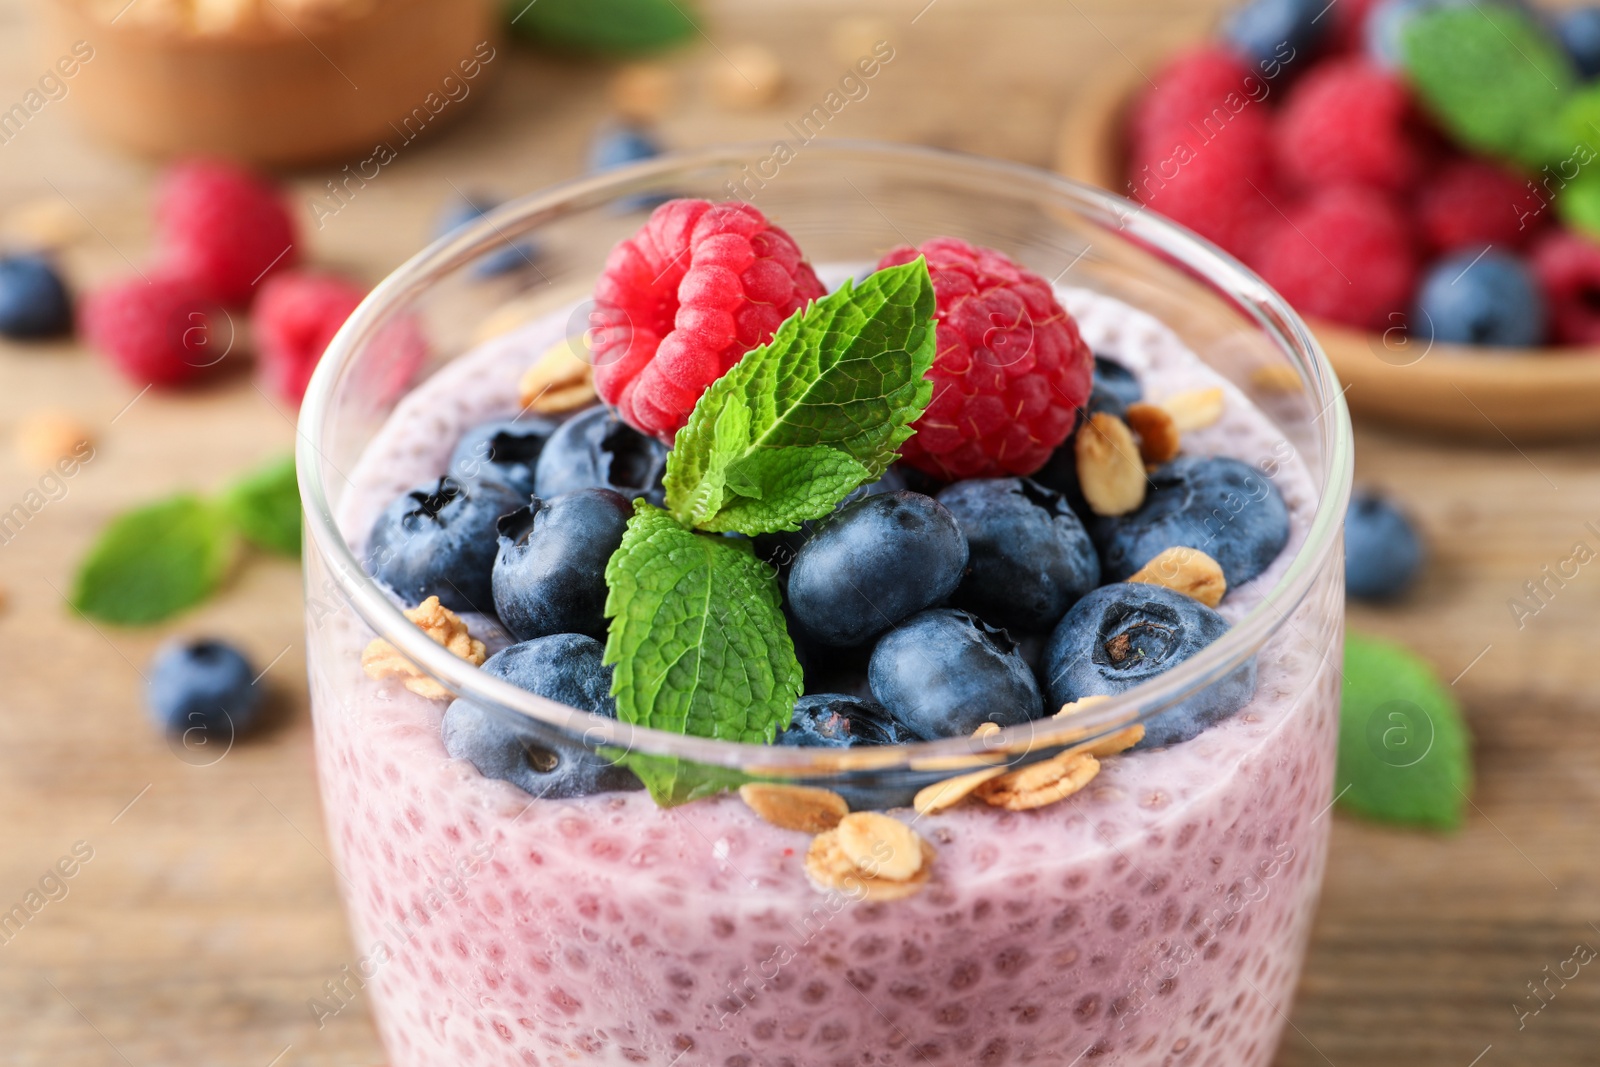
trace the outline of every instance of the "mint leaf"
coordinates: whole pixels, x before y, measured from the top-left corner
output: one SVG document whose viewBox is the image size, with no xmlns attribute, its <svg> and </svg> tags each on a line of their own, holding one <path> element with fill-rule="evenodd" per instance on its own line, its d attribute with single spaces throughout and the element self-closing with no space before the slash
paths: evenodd
<svg viewBox="0 0 1600 1067">
<path fill-rule="evenodd" d="M 641 780 L 660 807 L 672 807 L 721 793 L 733 791 L 755 778 L 734 768 L 703 764 L 671 757 L 644 753 L 626 753 L 619 750 L 601 748 L 600 753 L 616 762 L 626 766 Z"/>
<path fill-rule="evenodd" d="M 226 516 L 246 539 L 259 548 L 291 556 L 299 556 L 301 548 L 302 517 L 295 472 L 294 457 L 290 455 L 273 461 L 243 476 L 225 491 L 220 504 Z"/>
<path fill-rule="evenodd" d="M 121 514 L 104 530 L 78 571 L 71 603 L 85 615 L 114 623 L 130 625 L 158 622 L 207 597 L 221 581 L 231 556 L 232 540 L 226 522 L 218 510 L 194 495 L 184 494 Z"/>
<path fill-rule="evenodd" d="M 826 516 L 850 490 L 883 474 L 931 398 L 932 384 L 924 378 L 935 358 L 934 292 L 925 261 L 878 270 L 858 286 L 850 282 L 784 321 L 770 342 L 751 351 L 706 391 L 677 437 L 664 475 L 669 510 L 685 526 L 750 534 L 796 529 L 802 521 Z"/>
<path fill-rule="evenodd" d="M 801 672 L 782 616 L 775 574 L 755 557 L 749 543 L 695 533 L 679 525 L 669 514 L 639 500 L 623 539 L 607 566 L 609 630 L 604 662 L 614 665 L 612 689 L 621 721 L 669 732 L 750 743 L 770 743 L 778 726 L 788 724 L 801 689 Z M 659 803 L 672 804 L 719 789 L 717 769 L 631 754 L 620 757 L 644 780 Z"/>
<path fill-rule="evenodd" d="M 1470 739 L 1454 697 L 1424 661 L 1397 645 L 1352 633 L 1346 634 L 1338 761 L 1335 786 L 1343 808 L 1380 821 L 1444 829 L 1458 827 L 1471 785 Z"/>
<path fill-rule="evenodd" d="M 507 11 L 513 30 L 553 47 L 585 53 L 632 53 L 660 48 L 686 38 L 696 30 L 696 24 L 686 10 L 687 0 L 509 0 Z"/>
</svg>

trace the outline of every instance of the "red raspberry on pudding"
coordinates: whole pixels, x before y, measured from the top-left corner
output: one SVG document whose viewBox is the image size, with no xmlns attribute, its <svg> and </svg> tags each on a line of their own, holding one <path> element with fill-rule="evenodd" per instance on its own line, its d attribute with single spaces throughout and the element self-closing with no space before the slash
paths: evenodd
<svg viewBox="0 0 1600 1067">
<path fill-rule="evenodd" d="M 750 350 L 770 340 L 781 322 L 826 291 L 790 236 L 747 203 L 680 199 L 658 206 L 638 233 L 614 247 L 595 289 L 590 347 L 597 393 L 636 429 L 670 442 L 706 389 Z"/>
<path fill-rule="evenodd" d="M 932 398 L 902 450 L 902 459 L 913 467 L 945 480 L 1033 474 L 1074 429 L 1077 409 L 1089 398 L 1094 360 L 1074 321 L 1057 300 L 1049 283 L 998 251 L 939 236 L 916 248 L 905 246 L 890 251 L 878 264 L 879 270 L 926 256 L 936 295 L 937 356 L 928 376 L 934 385 Z"/>
<path fill-rule="evenodd" d="M 267 180 L 233 163 L 215 160 L 193 160 L 173 166 L 161 179 L 155 209 L 159 261 L 164 274 L 187 278 L 213 300 L 238 307 L 247 303 L 268 273 L 293 266 L 297 259 L 296 227 L 278 190 Z"/>
</svg>

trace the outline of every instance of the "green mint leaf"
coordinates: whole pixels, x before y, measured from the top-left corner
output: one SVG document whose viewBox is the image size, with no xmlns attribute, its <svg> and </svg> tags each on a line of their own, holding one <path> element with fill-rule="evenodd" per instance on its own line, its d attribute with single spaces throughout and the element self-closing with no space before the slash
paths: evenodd
<svg viewBox="0 0 1600 1067">
<path fill-rule="evenodd" d="M 677 437 L 664 476 L 669 510 L 684 525 L 712 531 L 752 534 L 796 529 L 802 521 L 826 516 L 850 490 L 883 474 L 931 398 L 932 385 L 925 377 L 936 355 L 933 285 L 924 260 L 878 271 L 857 286 L 850 282 L 787 319 L 769 343 L 748 353 L 704 393 Z"/>
<path fill-rule="evenodd" d="M 1570 152 L 1572 145 L 1551 147 L 1550 130 L 1578 78 L 1561 46 L 1530 14 L 1505 4 L 1472 4 L 1429 11 L 1408 21 L 1400 38 L 1403 70 L 1427 109 L 1452 136 L 1467 147 L 1537 167 L 1551 160 L 1551 151 Z"/>
<path fill-rule="evenodd" d="M 206 598 L 222 580 L 232 554 L 233 541 L 227 523 L 218 510 L 195 495 L 183 494 L 121 514 L 103 531 L 79 569 L 72 598 L 73 605 L 87 616 L 116 624 L 133 625 L 158 622 Z"/>
<path fill-rule="evenodd" d="M 621 721 L 676 733 L 751 743 L 770 743 L 777 729 L 789 722 L 802 686 L 801 672 L 783 619 L 775 574 L 756 558 L 747 542 L 695 533 L 645 501 L 637 501 L 624 538 L 607 565 L 609 631 L 604 662 L 614 665 L 612 689 Z M 678 803 L 724 786 L 705 781 L 707 768 L 630 754 L 621 758 L 643 778 L 660 804 Z"/>
<path fill-rule="evenodd" d="M 672 757 L 642 753 L 624 753 L 619 750 L 601 749 L 601 754 L 629 768 L 644 784 L 659 806 L 672 807 L 721 793 L 733 791 L 754 778 L 736 769 L 703 764 Z"/>
<path fill-rule="evenodd" d="M 1380 821 L 1450 830 L 1458 826 L 1472 786 L 1470 738 L 1453 695 L 1424 661 L 1397 645 L 1352 633 L 1346 633 L 1338 760 L 1335 785 L 1342 808 Z"/>
<path fill-rule="evenodd" d="M 301 549 L 302 518 L 293 455 L 275 460 L 243 476 L 226 490 L 220 502 L 225 515 L 248 541 L 260 548 L 290 556 L 299 556 Z"/>
<path fill-rule="evenodd" d="M 536 0 L 509 0 L 507 9 L 512 29 L 550 47 L 583 53 L 634 53 L 658 49 L 685 39 L 694 33 L 697 25 L 687 11 L 687 0 Z"/>
</svg>

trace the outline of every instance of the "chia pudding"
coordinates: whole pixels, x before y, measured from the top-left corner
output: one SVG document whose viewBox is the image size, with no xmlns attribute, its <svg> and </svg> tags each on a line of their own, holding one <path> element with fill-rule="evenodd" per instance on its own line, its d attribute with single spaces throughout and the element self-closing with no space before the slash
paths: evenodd
<svg viewBox="0 0 1600 1067">
<path fill-rule="evenodd" d="M 819 892 L 805 876 L 808 835 L 769 824 L 732 792 L 665 809 L 640 790 L 541 800 L 446 753 L 440 734 L 446 704 L 362 675 L 361 656 L 373 633 L 349 610 L 313 619 L 310 667 L 321 788 L 359 953 L 355 981 L 367 986 L 392 1067 L 524 1065 L 568 1063 L 802 1067 L 931 1064 L 1183 1064 L 1247 1067 L 1270 1062 L 1290 1006 L 1324 864 L 1337 715 L 1341 590 L 1331 568 L 1257 653 L 1255 695 L 1244 708 L 1184 743 L 1108 757 L 1089 786 L 1059 803 L 1019 812 L 969 802 L 932 814 L 895 810 L 937 853 L 927 885 L 905 899 L 875 901 Z M 1091 290 L 1057 290 L 1092 350 L 1131 369 L 1149 399 L 1215 386 L 1226 396 L 1220 420 L 1183 435 L 1185 453 L 1238 457 L 1271 477 L 1289 512 L 1289 542 L 1262 574 L 1230 590 L 1216 610 L 1232 624 L 1261 602 L 1303 545 L 1318 501 L 1310 475 L 1273 423 L 1153 317 Z M 359 557 L 378 514 L 408 488 L 445 474 L 454 444 L 472 427 L 516 413 L 518 373 L 562 338 L 570 317 L 563 311 L 485 343 L 445 367 L 403 399 L 351 470 L 336 520 Z M 462 615 L 491 651 L 510 641 L 489 616 Z"/>
</svg>

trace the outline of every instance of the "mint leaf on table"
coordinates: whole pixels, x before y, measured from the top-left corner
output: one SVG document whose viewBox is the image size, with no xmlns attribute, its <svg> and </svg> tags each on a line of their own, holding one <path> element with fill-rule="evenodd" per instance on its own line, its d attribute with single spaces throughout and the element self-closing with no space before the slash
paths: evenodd
<svg viewBox="0 0 1600 1067">
<path fill-rule="evenodd" d="M 220 504 L 226 516 L 246 539 L 259 548 L 291 556 L 299 556 L 301 549 L 302 516 L 295 472 L 294 457 L 290 455 L 270 462 L 240 478 L 224 492 Z"/>
<path fill-rule="evenodd" d="M 713 531 L 751 534 L 797 529 L 801 522 L 827 515 L 853 488 L 882 476 L 930 400 L 932 384 L 924 378 L 936 355 L 933 286 L 922 258 L 876 272 L 858 285 L 849 282 L 783 322 L 770 342 L 749 352 L 702 395 L 669 455 L 665 479 L 668 508 L 682 525 Z"/>
<path fill-rule="evenodd" d="M 1570 152 L 1572 145 L 1552 146 L 1551 128 L 1578 78 L 1571 62 L 1549 32 L 1531 14 L 1503 4 L 1476 3 L 1424 12 L 1409 20 L 1401 33 L 1402 64 L 1406 77 L 1429 112 L 1458 141 L 1470 148 L 1537 167 L 1552 161 L 1552 151 Z"/>
<path fill-rule="evenodd" d="M 183 494 L 127 512 L 115 519 L 101 534 L 77 573 L 71 604 L 85 615 L 112 623 L 128 625 L 158 622 L 206 598 L 222 580 L 232 554 L 233 540 L 227 522 L 218 509 L 193 494 Z"/>
<path fill-rule="evenodd" d="M 1338 760 L 1335 786 L 1341 807 L 1379 821 L 1443 829 L 1458 827 L 1472 784 L 1469 735 L 1454 697 L 1425 662 L 1398 645 L 1353 633 L 1346 633 Z"/>
<path fill-rule="evenodd" d="M 638 500 L 621 544 L 607 565 L 609 631 L 604 661 L 614 666 L 612 689 L 620 721 L 675 733 L 749 743 L 771 743 L 776 730 L 789 722 L 802 687 L 801 671 L 781 613 L 778 587 L 771 569 L 757 559 L 748 543 L 696 533 L 681 526 L 668 513 Z M 619 758 L 642 778 L 659 804 L 669 805 L 722 789 L 739 778 L 735 772 L 685 763 L 668 757 L 627 754 Z"/>
<path fill-rule="evenodd" d="M 687 11 L 688 0 L 508 0 L 507 9 L 512 28 L 525 36 L 555 48 L 586 53 L 636 53 L 664 47 L 689 37 L 698 27 Z"/>
</svg>

